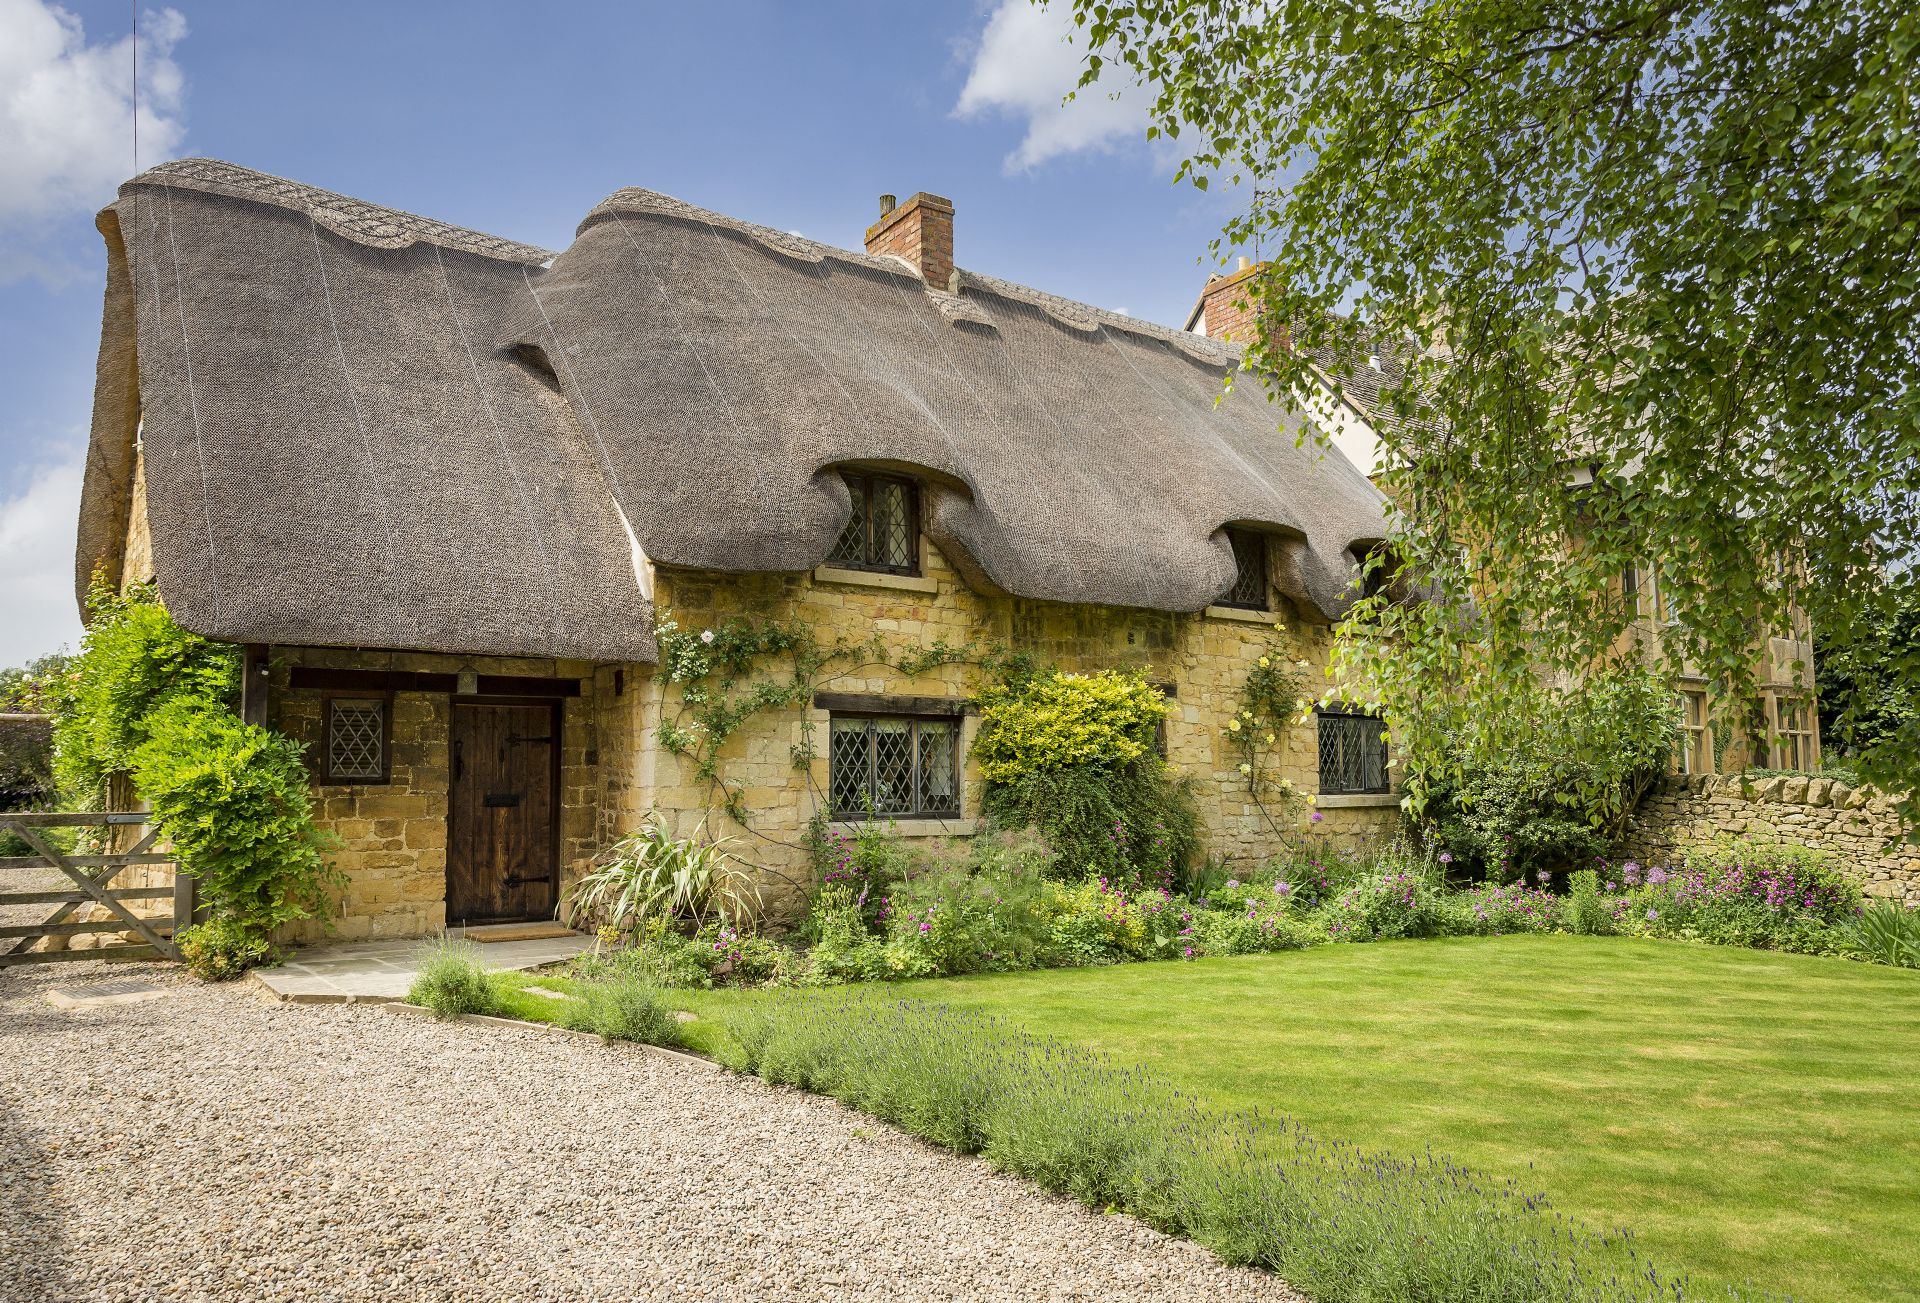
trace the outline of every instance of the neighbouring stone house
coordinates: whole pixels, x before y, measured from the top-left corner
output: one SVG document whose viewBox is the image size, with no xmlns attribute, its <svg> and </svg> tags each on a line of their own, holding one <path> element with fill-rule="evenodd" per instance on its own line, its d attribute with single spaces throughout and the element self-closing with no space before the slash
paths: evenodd
<svg viewBox="0 0 1920 1303">
<path fill-rule="evenodd" d="M 151 581 L 184 626 L 247 647 L 245 713 L 308 743 L 318 813 L 350 881 L 338 926 L 344 936 L 425 934 L 449 924 L 547 916 L 594 854 L 656 810 L 682 832 L 732 833 L 774 881 L 802 884 L 808 819 L 856 820 L 870 802 L 905 836 L 968 835 L 979 817 L 968 667 L 951 663 L 911 675 L 875 662 L 838 673 L 803 705 L 754 717 L 718 755 L 748 819 L 739 828 L 688 759 L 660 742 L 685 703 L 658 663 L 657 620 L 695 631 L 741 620 L 802 622 L 824 642 L 875 640 L 893 653 L 991 642 L 1031 651 L 1069 670 L 1139 666 L 1173 698 L 1165 750 L 1198 784 L 1212 853 L 1263 857 L 1285 834 L 1343 842 L 1388 836 L 1399 816 L 1377 722 L 1330 711 L 1278 739 L 1278 775 L 1317 795 L 1323 823 L 1281 827 L 1250 799 L 1225 731 L 1248 670 L 1282 640 L 1318 686 L 1358 561 L 1385 534 L 1384 499 L 1346 458 L 1296 446 L 1300 418 L 1246 383 L 1221 394 L 1238 347 L 1072 302 L 957 267 L 952 204 L 924 193 L 885 210 L 856 254 L 630 188 L 601 202 L 557 254 L 208 160 L 182 160 L 140 174 L 99 217 L 109 270 L 76 580 Z"/>
<path fill-rule="evenodd" d="M 1788 626 L 1753 642 L 1751 670 L 1758 693 L 1757 716 L 1717 693 L 1713 679 L 1699 666 L 1682 661 L 1676 672 L 1683 727 L 1672 765 L 1679 775 L 1736 774 L 1755 767 L 1814 772 L 1822 761 L 1811 628 L 1798 608 L 1789 614 Z M 1341 385 L 1298 397 L 1333 446 L 1374 479 L 1387 467 L 1387 452 L 1379 437 L 1383 391 L 1405 380 L 1392 346 L 1383 344 L 1361 364 L 1339 371 Z M 1609 589 L 1625 606 L 1630 624 L 1617 649 L 1665 665 L 1679 621 L 1658 562 L 1626 567 Z M 1241 257 L 1238 268 L 1210 278 L 1187 317 L 1186 329 L 1210 336 L 1244 340 L 1251 337 L 1257 312 L 1250 286 L 1264 267 Z M 1592 484 L 1592 468 L 1566 467 L 1570 490 Z M 1323 372 L 1336 366 L 1333 358 L 1316 357 Z"/>
</svg>

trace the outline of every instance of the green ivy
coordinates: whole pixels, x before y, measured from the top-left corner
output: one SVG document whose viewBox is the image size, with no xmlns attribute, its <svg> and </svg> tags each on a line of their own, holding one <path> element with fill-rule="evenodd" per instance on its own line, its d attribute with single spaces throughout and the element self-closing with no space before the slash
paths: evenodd
<svg viewBox="0 0 1920 1303">
<path fill-rule="evenodd" d="M 326 914 L 331 906 L 327 890 L 338 882 L 321 853 L 321 841 L 312 819 L 309 780 L 300 743 L 267 729 L 243 722 L 230 711 L 182 698 L 173 700 L 149 721 L 149 738 L 135 753 L 132 773 L 136 788 L 147 798 L 183 869 L 195 878 L 198 897 L 210 905 L 215 916 L 261 936 L 288 922 Z"/>
<path fill-rule="evenodd" d="M 206 708 L 232 709 L 239 702 L 240 649 L 193 634 L 171 618 L 151 584 L 131 586 L 121 594 L 96 573 L 89 591 L 89 621 L 80 652 L 69 662 L 51 694 L 55 725 L 55 778 L 64 800 L 95 808 L 105 799 L 108 778 L 131 771 L 135 751 L 149 739 L 152 719 L 173 699 L 191 700 Z"/>
<path fill-rule="evenodd" d="M 971 665 L 997 682 L 1020 681 L 1036 672 L 1034 658 L 996 644 L 950 644 L 943 641 L 901 653 L 891 660 L 879 635 L 861 643 L 840 640 L 824 645 L 806 624 L 734 619 L 712 628 L 682 629 L 668 611 L 655 630 L 666 683 L 680 687 L 679 711 L 656 728 L 656 738 L 668 753 L 693 762 L 695 774 L 728 816 L 744 827 L 750 823 L 742 792 L 725 777 L 719 753 L 729 740 L 754 719 L 770 711 L 805 708 L 831 680 L 868 667 L 892 667 L 912 677 L 949 665 Z M 789 750 L 794 768 L 805 772 L 818 757 L 814 724 L 802 714 L 800 741 Z"/>
<path fill-rule="evenodd" d="M 90 623 L 55 701 L 56 770 L 68 800 L 98 806 L 112 777 L 125 775 L 151 804 L 153 818 L 225 936 L 263 941 L 273 929 L 292 920 L 328 915 L 340 879 L 325 860 L 312 816 L 309 780 L 301 745 L 273 731 L 243 722 L 237 714 L 240 649 L 193 634 L 174 621 L 150 585 L 117 593 L 97 575 L 90 593 Z M 262 957 L 265 944 L 225 947 Z"/>
</svg>

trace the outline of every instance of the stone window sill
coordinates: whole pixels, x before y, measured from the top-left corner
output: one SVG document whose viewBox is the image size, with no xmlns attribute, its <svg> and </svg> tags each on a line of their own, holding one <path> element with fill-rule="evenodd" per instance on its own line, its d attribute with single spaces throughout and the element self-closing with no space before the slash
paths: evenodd
<svg viewBox="0 0 1920 1303">
<path fill-rule="evenodd" d="M 937 594 L 938 582 L 930 577 L 889 574 L 883 572 L 856 570 L 822 565 L 812 571 L 814 582 L 925 594 Z"/>
<path fill-rule="evenodd" d="M 926 838 L 952 836 L 969 836 L 975 833 L 978 820 L 972 818 L 957 817 L 949 819 L 925 818 L 908 818 L 889 821 L 883 817 L 870 822 L 887 830 L 889 835 L 904 838 Z M 836 821 L 829 824 L 829 830 L 848 837 L 857 836 L 861 830 L 870 826 L 869 821 Z"/>
<path fill-rule="evenodd" d="M 1220 606 L 1207 606 L 1204 611 L 1205 618 L 1270 626 L 1282 621 L 1280 613 L 1273 611 L 1257 611 L 1243 608 Z"/>
<path fill-rule="evenodd" d="M 1315 799 L 1315 808 L 1321 809 L 1366 808 L 1377 808 L 1398 807 L 1402 799 L 1400 793 L 1383 793 L 1335 794 L 1318 795 Z"/>
</svg>

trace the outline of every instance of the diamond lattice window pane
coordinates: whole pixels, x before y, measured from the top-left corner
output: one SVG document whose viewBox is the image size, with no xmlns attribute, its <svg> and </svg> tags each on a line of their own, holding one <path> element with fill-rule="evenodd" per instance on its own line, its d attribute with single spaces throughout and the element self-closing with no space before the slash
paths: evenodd
<svg viewBox="0 0 1920 1303">
<path fill-rule="evenodd" d="M 918 726 L 919 736 L 918 740 L 921 792 L 920 809 L 930 812 L 953 812 L 959 809 L 957 786 L 955 780 L 955 731 L 953 723 L 941 721 L 923 721 Z"/>
<path fill-rule="evenodd" d="M 830 799 L 834 810 L 849 814 L 864 814 L 871 770 L 871 755 L 868 721 L 861 719 L 834 719 L 830 726 Z"/>
<path fill-rule="evenodd" d="M 1318 736 L 1321 791 L 1328 794 L 1387 791 L 1385 727 L 1379 719 L 1363 716 L 1323 714 L 1318 718 Z"/>
<path fill-rule="evenodd" d="M 874 808 L 877 813 L 897 814 L 912 812 L 914 799 L 912 725 L 904 719 L 881 719 L 873 721 Z"/>
<path fill-rule="evenodd" d="M 1224 598 L 1224 604 L 1265 610 L 1267 604 L 1266 541 L 1261 535 L 1239 530 L 1228 531 L 1236 566 L 1236 579 Z"/>
<path fill-rule="evenodd" d="M 331 702 L 328 735 L 329 772 L 332 778 L 343 781 L 380 781 L 384 774 L 384 702 L 380 700 L 335 699 Z"/>
<path fill-rule="evenodd" d="M 850 518 L 829 555 L 828 561 L 858 565 L 865 563 L 867 506 L 866 497 L 866 482 L 862 479 L 849 477 L 846 481 L 852 503 Z"/>
<path fill-rule="evenodd" d="M 908 569 L 913 566 L 909 487 L 897 481 L 879 480 L 873 483 L 873 564 L 886 567 Z"/>
</svg>

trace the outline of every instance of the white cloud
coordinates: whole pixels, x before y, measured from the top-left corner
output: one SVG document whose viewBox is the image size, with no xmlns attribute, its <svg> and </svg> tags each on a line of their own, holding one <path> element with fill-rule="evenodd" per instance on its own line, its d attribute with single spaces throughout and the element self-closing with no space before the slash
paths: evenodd
<svg viewBox="0 0 1920 1303">
<path fill-rule="evenodd" d="M 134 38 L 89 44 L 78 16 L 45 0 L 0 0 L 0 280 L 28 273 L 56 279 L 59 274 L 30 248 L 47 237 L 54 222 L 88 212 L 110 200 L 118 183 L 134 172 L 133 129 L 137 112 L 141 166 L 174 156 L 184 139 L 184 76 L 171 54 L 188 30 L 183 16 L 174 8 L 143 12 L 138 47 L 138 85 L 133 74 Z"/>
<path fill-rule="evenodd" d="M 1078 85 L 1086 39 L 1072 24 L 1070 6 L 1062 0 L 1040 7 L 1027 0 L 1003 0 L 988 21 L 955 111 L 963 117 L 999 113 L 1026 121 L 1026 133 L 1019 147 L 1004 160 L 1008 172 L 1030 169 L 1055 158 L 1084 150 L 1110 151 L 1122 143 L 1143 140 L 1148 120 L 1146 92 L 1131 84 L 1109 86 L 1102 83 L 1080 90 L 1071 102 L 1062 99 Z"/>
<path fill-rule="evenodd" d="M 24 489 L 0 502 L 0 666 L 17 665 L 63 646 L 76 647 L 81 631 L 75 598 L 73 560 L 83 469 L 83 450 L 77 446 L 29 471 Z"/>
</svg>

